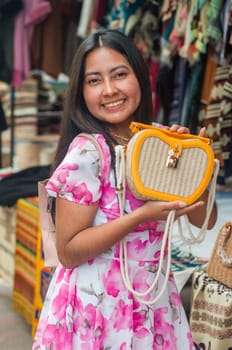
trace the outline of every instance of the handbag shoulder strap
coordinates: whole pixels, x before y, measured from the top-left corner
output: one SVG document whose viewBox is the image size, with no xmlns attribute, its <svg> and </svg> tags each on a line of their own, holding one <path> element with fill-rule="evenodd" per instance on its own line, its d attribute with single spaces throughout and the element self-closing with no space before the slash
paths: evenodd
<svg viewBox="0 0 232 350">
<path fill-rule="evenodd" d="M 169 213 L 165 227 L 165 230 L 163 238 L 161 247 L 159 263 L 157 273 L 156 271 L 156 276 L 151 285 L 147 290 L 143 292 L 139 292 L 134 289 L 130 280 L 129 275 L 127 252 L 126 239 L 122 239 L 120 242 L 120 250 L 119 254 L 120 258 L 120 266 L 122 278 L 124 283 L 126 287 L 134 296 L 138 301 L 142 303 L 147 305 L 151 305 L 157 302 L 157 301 L 162 295 L 165 290 L 170 272 L 171 266 L 171 244 L 172 240 L 171 236 L 173 231 L 173 227 L 175 215 L 175 211 L 173 210 L 169 212 Z M 117 145 L 115 148 L 115 154 L 116 182 L 116 189 L 118 197 L 120 210 L 120 216 L 124 215 L 125 199 L 125 186 L 126 182 L 125 169 L 125 151 L 123 146 Z M 162 271 L 165 249 L 167 249 L 167 265 L 164 280 L 161 289 L 157 295 L 153 299 L 149 300 L 145 299 L 147 295 L 157 288 Z"/>
<path fill-rule="evenodd" d="M 216 187 L 217 182 L 217 178 L 219 171 L 220 166 L 219 161 L 218 159 L 214 159 L 214 170 L 209 186 L 209 191 L 207 204 L 206 209 L 206 214 L 204 222 L 199 231 L 197 234 L 194 234 L 191 228 L 191 225 L 187 216 L 185 215 L 184 214 L 184 219 L 186 227 L 185 232 L 186 230 L 189 236 L 190 237 L 185 236 L 180 217 L 177 219 L 178 229 L 181 239 L 184 243 L 190 246 L 196 244 L 202 243 L 204 241 L 208 227 L 208 225 L 210 217 L 213 207 L 215 199 Z"/>
</svg>

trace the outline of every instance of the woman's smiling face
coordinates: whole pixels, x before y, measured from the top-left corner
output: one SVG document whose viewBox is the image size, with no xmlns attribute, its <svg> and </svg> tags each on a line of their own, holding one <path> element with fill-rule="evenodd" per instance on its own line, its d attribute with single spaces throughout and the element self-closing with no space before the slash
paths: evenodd
<svg viewBox="0 0 232 350">
<path fill-rule="evenodd" d="M 85 62 L 84 87 L 83 92 L 85 101 L 89 111 L 96 118 L 112 125 L 129 124 L 133 117 L 134 113 L 137 109 L 140 103 L 141 97 L 141 92 L 139 83 L 135 74 L 132 68 L 125 57 L 118 52 L 112 49 L 103 47 L 92 50 L 88 55 Z"/>
</svg>

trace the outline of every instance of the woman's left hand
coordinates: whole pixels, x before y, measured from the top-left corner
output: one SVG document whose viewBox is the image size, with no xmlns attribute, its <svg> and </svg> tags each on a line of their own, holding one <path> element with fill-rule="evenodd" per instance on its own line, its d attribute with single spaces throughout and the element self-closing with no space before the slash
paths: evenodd
<svg viewBox="0 0 232 350">
<path fill-rule="evenodd" d="M 169 129 L 172 131 L 177 132 L 182 134 L 186 133 L 190 134 L 190 132 L 189 128 L 177 124 L 173 124 Z M 204 127 L 200 129 L 199 136 L 202 137 L 207 137 L 206 132 L 206 128 Z"/>
</svg>

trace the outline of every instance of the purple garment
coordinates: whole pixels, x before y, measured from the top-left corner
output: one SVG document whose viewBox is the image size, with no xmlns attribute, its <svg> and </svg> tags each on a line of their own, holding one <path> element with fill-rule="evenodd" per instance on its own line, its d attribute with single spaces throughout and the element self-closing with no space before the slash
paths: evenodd
<svg viewBox="0 0 232 350">
<path fill-rule="evenodd" d="M 45 19 L 45 18 L 51 11 L 51 6 L 49 2 L 41 0 L 24 0 L 24 7 L 18 14 L 15 19 L 14 28 L 14 52 L 13 75 L 12 82 L 15 87 L 20 87 L 23 81 L 28 75 L 31 67 L 30 62 L 30 47 L 33 33 L 34 25 L 39 22 Z"/>
</svg>

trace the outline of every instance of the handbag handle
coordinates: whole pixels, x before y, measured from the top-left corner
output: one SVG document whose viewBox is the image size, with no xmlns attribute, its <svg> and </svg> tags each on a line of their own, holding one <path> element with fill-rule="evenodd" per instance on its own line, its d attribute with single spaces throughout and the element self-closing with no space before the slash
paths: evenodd
<svg viewBox="0 0 232 350">
<path fill-rule="evenodd" d="M 189 220 L 187 215 L 183 216 L 185 221 L 186 227 L 186 231 L 188 232 L 189 236 L 188 238 L 185 237 L 181 221 L 181 217 L 178 218 L 177 221 L 179 233 L 182 240 L 182 241 L 188 245 L 198 244 L 204 241 L 207 230 L 208 225 L 210 216 L 213 208 L 215 197 L 217 178 L 219 171 L 220 164 L 218 159 L 214 159 L 214 170 L 210 185 L 207 204 L 206 209 L 206 214 L 204 222 L 200 230 L 197 235 L 194 234 L 191 228 Z"/>
<path fill-rule="evenodd" d="M 165 227 L 164 235 L 161 247 L 160 258 L 158 266 L 158 270 L 155 278 L 150 287 L 145 292 L 139 292 L 134 289 L 129 278 L 126 241 L 125 238 L 120 241 L 120 265 L 122 278 L 127 289 L 141 302 L 148 305 L 154 304 L 161 296 L 166 288 L 171 264 L 171 251 L 172 235 L 175 216 L 175 210 L 171 210 L 168 215 Z M 204 240 L 208 225 L 209 220 L 213 206 L 216 188 L 216 182 L 219 169 L 219 161 L 215 158 L 214 163 L 215 166 L 208 197 L 205 220 L 197 236 L 193 235 L 187 215 L 184 216 L 187 226 L 189 232 L 190 238 L 185 238 L 182 227 L 180 218 L 177 219 L 180 236 L 183 242 L 189 245 L 191 245 L 202 242 Z M 116 191 L 118 196 L 120 211 L 120 216 L 124 215 L 125 197 L 125 192 L 126 178 L 125 171 L 126 167 L 125 150 L 125 146 L 117 145 L 115 148 L 115 159 L 116 181 Z M 163 284 L 159 294 L 153 300 L 145 300 L 144 298 L 156 288 L 161 272 L 164 259 L 164 249 L 168 241 L 167 262 L 167 267 Z"/>
<path fill-rule="evenodd" d="M 224 249 L 227 241 L 232 233 L 232 224 L 229 222 L 224 224 L 219 237 L 217 249 L 217 253 L 223 265 L 230 267 L 232 267 L 232 257 L 229 257 Z"/>
<path fill-rule="evenodd" d="M 138 301 L 144 304 L 149 305 L 156 303 L 161 296 L 165 290 L 167 284 L 170 271 L 171 263 L 171 247 L 173 227 L 175 215 L 175 209 L 169 212 L 165 228 L 164 236 L 162 242 L 158 267 L 157 273 L 155 278 L 151 285 L 147 290 L 143 292 L 139 292 L 134 289 L 130 280 L 129 275 L 128 266 L 127 251 L 126 240 L 125 238 L 120 241 L 120 249 L 119 253 L 120 265 L 121 273 L 123 281 L 126 287 L 134 296 Z M 120 211 L 120 216 L 124 215 L 125 199 L 125 185 L 126 181 L 125 170 L 125 151 L 123 145 L 117 145 L 115 148 L 115 158 L 116 180 L 116 191 L 118 196 Z M 164 259 L 164 255 L 167 242 L 168 242 L 167 251 L 167 265 L 165 273 L 165 276 L 162 287 L 159 293 L 151 300 L 143 299 L 156 288 L 160 277 L 162 272 L 162 267 Z"/>
<path fill-rule="evenodd" d="M 161 133 L 163 133 L 167 135 L 168 136 L 177 138 L 189 140 L 189 139 L 193 139 L 202 141 L 207 144 L 211 144 L 212 142 L 213 141 L 209 138 L 187 133 L 181 134 L 178 133 L 165 128 L 159 127 L 152 125 L 135 122 L 131 122 L 130 127 L 131 131 L 134 133 L 136 133 L 142 130 L 149 129 L 155 130 Z"/>
</svg>

